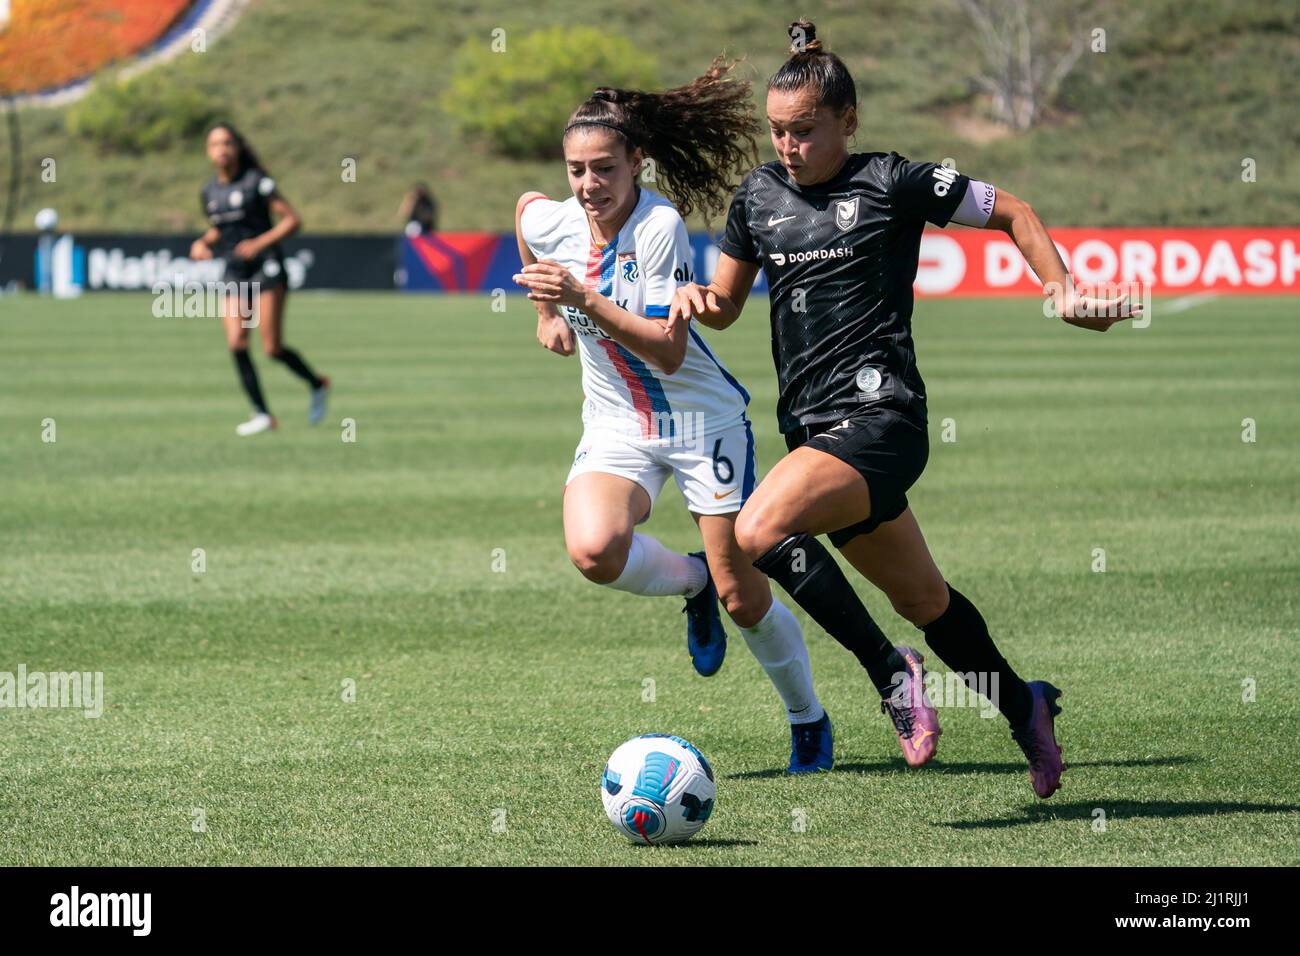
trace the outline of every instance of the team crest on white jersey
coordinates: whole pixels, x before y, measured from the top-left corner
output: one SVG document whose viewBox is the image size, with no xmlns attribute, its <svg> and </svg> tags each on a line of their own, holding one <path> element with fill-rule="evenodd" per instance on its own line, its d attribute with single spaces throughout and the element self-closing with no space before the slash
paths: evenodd
<svg viewBox="0 0 1300 956">
<path fill-rule="evenodd" d="M 859 198 L 854 196 L 852 199 L 837 201 L 835 211 L 836 225 L 842 230 L 847 230 L 856 224 L 858 218 Z"/>
</svg>

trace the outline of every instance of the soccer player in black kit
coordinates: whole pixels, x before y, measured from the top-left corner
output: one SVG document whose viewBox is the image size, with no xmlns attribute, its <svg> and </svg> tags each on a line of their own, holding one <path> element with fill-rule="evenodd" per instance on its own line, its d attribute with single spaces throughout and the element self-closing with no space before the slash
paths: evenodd
<svg viewBox="0 0 1300 956">
<path fill-rule="evenodd" d="M 974 686 L 980 673 L 1029 762 L 1030 782 L 1040 799 L 1057 791 L 1063 766 L 1054 733 L 1060 691 L 1044 681 L 1025 682 L 998 651 L 977 608 L 938 571 L 905 496 L 929 457 L 925 387 L 918 371 L 910 327 L 920 239 L 926 221 L 943 227 L 950 221 L 1007 232 L 1042 282 L 1058 313 L 1072 324 L 1100 331 L 1141 311 L 1125 297 L 1107 300 L 1078 295 L 1055 246 L 1030 206 L 1008 193 L 937 164 L 909 162 L 893 152 L 848 153 L 848 139 L 857 128 L 857 89 L 841 59 L 823 49 L 811 22 L 791 23 L 792 55 L 769 82 L 765 108 L 778 161 L 754 169 L 733 197 L 715 276 L 706 288 L 692 283 L 678 288 L 669 322 L 695 318 L 718 330 L 735 322 L 761 265 L 769 283 L 773 353 L 779 380 L 778 419 L 790 453 L 766 475 L 737 518 L 736 541 L 757 566 L 782 586 L 819 625 L 859 658 L 881 697 L 911 766 L 931 758 L 940 732 L 933 704 L 924 697 L 922 656 L 912 648 L 891 645 L 817 536 L 825 533 L 856 570 L 886 593 L 896 611 L 921 630 L 935 655 Z"/>
<path fill-rule="evenodd" d="M 315 373 L 296 351 L 283 344 L 284 309 L 287 293 L 287 281 L 280 241 L 299 230 L 301 221 L 262 166 L 253 150 L 234 127 L 222 122 L 208 131 L 206 151 L 217 173 L 201 190 L 201 202 L 211 227 L 191 245 L 191 258 L 198 260 L 219 257 L 226 261 L 224 281 L 240 283 L 241 294 L 226 297 L 222 324 L 240 379 L 254 412 L 251 417 L 236 428 L 237 434 L 248 437 L 278 427 L 266 402 L 248 350 L 248 325 L 239 310 L 249 296 L 242 289 L 255 293 L 254 324 L 260 328 L 264 352 L 303 379 L 311 390 L 308 418 L 315 425 L 325 416 L 330 380 Z M 272 212 L 280 220 L 272 225 Z"/>
</svg>

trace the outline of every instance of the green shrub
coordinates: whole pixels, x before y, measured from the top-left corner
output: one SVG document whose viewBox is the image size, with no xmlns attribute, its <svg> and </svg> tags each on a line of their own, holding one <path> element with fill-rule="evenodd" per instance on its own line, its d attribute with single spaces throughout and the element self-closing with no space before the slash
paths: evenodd
<svg viewBox="0 0 1300 956">
<path fill-rule="evenodd" d="M 190 139 L 201 133 L 221 112 L 219 105 L 198 89 L 179 86 L 156 75 L 148 74 L 121 82 L 111 77 L 98 81 L 92 91 L 71 107 L 66 114 L 68 133 L 93 142 L 107 150 L 136 155 L 147 153 Z"/>
<path fill-rule="evenodd" d="M 454 78 L 443 98 L 442 107 L 468 135 L 485 140 L 492 150 L 504 156 L 522 159 L 542 159 L 559 157 L 561 133 L 568 116 L 599 86 L 646 89 L 658 86 L 656 60 L 624 38 L 606 35 L 592 28 L 559 26 L 535 32 L 517 41 L 507 35 L 505 52 L 494 52 L 485 38 L 471 38 L 462 48 L 455 61 Z"/>
</svg>

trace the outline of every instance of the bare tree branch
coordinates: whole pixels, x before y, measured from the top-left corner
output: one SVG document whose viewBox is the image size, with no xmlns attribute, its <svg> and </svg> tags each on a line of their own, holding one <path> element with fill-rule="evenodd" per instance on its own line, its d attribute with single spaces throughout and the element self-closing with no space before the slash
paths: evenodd
<svg viewBox="0 0 1300 956">
<path fill-rule="evenodd" d="M 1096 14 L 1097 0 L 958 0 L 958 6 L 965 12 L 975 30 L 983 70 L 972 78 L 977 87 L 989 95 L 993 114 L 996 120 L 1015 129 L 1029 129 L 1039 120 L 1086 49 L 1085 18 Z"/>
</svg>

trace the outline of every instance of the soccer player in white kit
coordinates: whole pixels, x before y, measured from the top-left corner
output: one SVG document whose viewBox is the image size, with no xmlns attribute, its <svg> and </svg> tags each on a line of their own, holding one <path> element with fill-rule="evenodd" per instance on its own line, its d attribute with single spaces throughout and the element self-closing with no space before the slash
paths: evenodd
<svg viewBox="0 0 1300 956">
<path fill-rule="evenodd" d="M 668 330 L 666 319 L 677 286 L 693 279 L 693 257 L 682 215 L 697 207 L 719 212 L 730 195 L 730 174 L 747 156 L 737 142 L 752 142 L 757 126 L 749 112 L 749 85 L 731 80 L 722 59 L 689 85 L 660 93 L 600 88 L 577 109 L 564 129 L 564 155 L 573 196 L 561 202 L 532 191 L 519 197 L 515 226 L 524 270 L 514 278 L 538 305 L 538 341 L 559 354 L 581 356 L 584 431 L 566 482 L 563 508 L 566 545 L 572 562 L 590 581 L 635 594 L 685 597 L 689 648 L 696 671 L 709 677 L 721 667 L 727 638 L 717 606 L 721 602 L 782 697 L 793 732 L 789 773 L 829 770 L 833 760 L 831 724 L 813 689 L 808 653 L 799 624 L 735 543 L 734 519 L 757 483 L 754 441 L 746 409 L 750 397 L 689 322 Z M 677 554 L 635 527 L 645 521 L 669 475 L 676 481 L 703 537 L 704 552 Z M 636 183 L 648 158 L 668 183 L 670 200 Z M 701 143 L 701 126 L 713 133 Z"/>
</svg>

